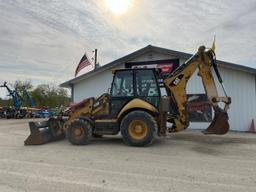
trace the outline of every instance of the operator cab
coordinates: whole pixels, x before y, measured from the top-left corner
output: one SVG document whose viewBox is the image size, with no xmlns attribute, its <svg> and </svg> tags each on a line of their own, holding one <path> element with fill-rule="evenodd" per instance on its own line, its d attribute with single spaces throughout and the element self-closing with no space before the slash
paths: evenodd
<svg viewBox="0 0 256 192">
<path fill-rule="evenodd" d="M 114 71 L 114 76 L 111 88 L 110 99 L 110 113 L 115 116 L 121 110 L 124 105 L 130 101 L 135 98 L 139 98 L 148 102 L 158 108 L 160 101 L 161 94 L 155 69 L 123 69 Z"/>
</svg>

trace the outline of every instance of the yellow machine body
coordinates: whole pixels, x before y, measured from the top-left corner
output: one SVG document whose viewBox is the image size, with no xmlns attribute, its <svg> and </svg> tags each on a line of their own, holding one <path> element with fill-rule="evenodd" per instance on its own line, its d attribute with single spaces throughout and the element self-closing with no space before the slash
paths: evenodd
<svg viewBox="0 0 256 192">
<path fill-rule="evenodd" d="M 106 93 L 97 98 L 88 98 L 77 104 L 70 107 L 69 111 L 69 115 L 66 119 L 61 116 L 54 118 L 50 122 L 45 122 L 40 124 L 30 123 L 31 134 L 25 142 L 25 145 L 46 143 L 66 134 L 71 143 L 76 144 L 86 144 L 91 136 L 98 136 L 110 134 L 117 134 L 121 131 L 125 143 L 136 146 L 142 146 L 150 144 L 153 139 L 155 130 L 159 136 L 163 136 L 170 132 L 177 132 L 186 129 L 189 125 L 189 121 L 187 107 L 187 95 L 186 91 L 187 83 L 196 70 L 198 70 L 198 75 L 201 77 L 204 88 L 210 104 L 213 108 L 215 115 L 211 124 L 204 133 L 207 134 L 225 134 L 229 129 L 227 111 L 231 102 L 231 98 L 227 96 L 224 89 L 225 97 L 219 97 L 212 72 L 214 68 L 219 81 L 222 86 L 222 80 L 218 71 L 214 51 L 210 49 L 206 50 L 204 46 L 200 46 L 196 54 L 173 72 L 163 79 L 164 85 L 170 95 L 162 97 L 157 80 L 157 73 L 152 69 L 135 69 L 113 70 L 114 76 L 110 94 Z M 177 109 L 176 113 L 171 112 L 170 108 L 175 106 Z M 220 101 L 225 104 L 224 109 L 219 106 Z M 172 123 L 172 128 L 167 128 L 167 122 Z M 150 78 L 146 80 L 147 75 L 151 74 Z M 40 131 L 40 129 L 44 127 L 47 129 Z"/>
</svg>

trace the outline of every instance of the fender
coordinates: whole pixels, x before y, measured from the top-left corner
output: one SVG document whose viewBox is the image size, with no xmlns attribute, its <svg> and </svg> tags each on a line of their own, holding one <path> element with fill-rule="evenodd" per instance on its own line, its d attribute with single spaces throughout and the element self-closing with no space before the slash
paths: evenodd
<svg viewBox="0 0 256 192">
<path fill-rule="evenodd" d="M 141 99 L 137 98 L 136 98 L 132 100 L 126 104 L 118 114 L 117 118 L 119 119 L 122 115 L 131 109 L 134 109 L 139 108 L 144 109 L 150 111 L 154 113 L 159 113 L 158 109 L 156 107 L 149 103 Z"/>
<path fill-rule="evenodd" d="M 78 119 L 82 120 L 87 121 L 94 127 L 94 122 L 90 117 L 84 116 L 80 116 L 76 119 Z"/>
</svg>

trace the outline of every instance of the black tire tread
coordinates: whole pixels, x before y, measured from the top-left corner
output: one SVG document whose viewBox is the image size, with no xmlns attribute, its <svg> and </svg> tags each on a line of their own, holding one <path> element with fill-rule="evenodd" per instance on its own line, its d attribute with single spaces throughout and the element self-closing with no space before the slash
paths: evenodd
<svg viewBox="0 0 256 192">
<path fill-rule="evenodd" d="M 152 115 L 145 111 L 140 110 L 136 110 L 129 113 L 122 119 L 120 127 L 121 134 L 123 138 L 123 141 L 128 145 L 132 146 L 136 146 L 140 147 L 145 146 L 152 144 L 153 141 L 156 135 L 157 125 L 156 121 Z M 131 120 L 136 119 L 138 118 L 144 118 L 149 127 L 149 133 L 146 137 L 146 138 L 141 141 L 133 141 L 132 137 L 131 139 L 128 132 L 128 125 Z"/>
<path fill-rule="evenodd" d="M 77 119 L 69 125 L 66 131 L 66 134 L 67 138 L 71 144 L 76 145 L 85 145 L 89 143 L 92 137 L 92 134 L 93 130 L 92 126 L 88 121 L 84 120 Z M 83 127 L 85 133 L 84 137 L 79 140 L 76 140 L 76 139 L 72 137 L 72 129 L 77 126 L 82 127 Z"/>
</svg>

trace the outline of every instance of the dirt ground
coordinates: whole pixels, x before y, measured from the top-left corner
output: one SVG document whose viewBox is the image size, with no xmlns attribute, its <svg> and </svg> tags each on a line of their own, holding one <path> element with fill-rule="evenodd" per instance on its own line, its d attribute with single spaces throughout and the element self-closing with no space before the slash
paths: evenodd
<svg viewBox="0 0 256 192">
<path fill-rule="evenodd" d="M 129 192 L 138 191 L 160 191 L 200 191 L 204 192 L 211 191 L 248 191 L 256 192 L 256 135 L 245 133 L 230 133 L 224 136 L 204 136 L 198 131 L 187 131 L 180 133 L 173 134 L 165 138 L 157 139 L 152 146 L 143 148 L 128 147 L 124 145 L 120 136 L 107 137 L 93 140 L 91 144 L 86 146 L 73 146 L 66 140 L 60 141 L 39 146 L 24 146 L 23 142 L 29 133 L 29 129 L 27 123 L 30 120 L 0 120 L 0 192 L 29 191 L 33 192 L 60 191 L 64 192 L 69 191 L 88 191 L 92 192 L 109 191 L 125 191 Z"/>
</svg>

